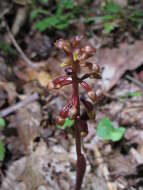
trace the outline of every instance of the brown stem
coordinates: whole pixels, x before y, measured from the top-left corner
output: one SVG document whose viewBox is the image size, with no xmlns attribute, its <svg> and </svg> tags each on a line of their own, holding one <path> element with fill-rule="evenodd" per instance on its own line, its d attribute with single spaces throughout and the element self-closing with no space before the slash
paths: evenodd
<svg viewBox="0 0 143 190">
<path fill-rule="evenodd" d="M 79 91 L 79 81 L 77 75 L 78 66 L 78 62 L 73 61 L 72 64 L 72 68 L 73 72 L 72 76 L 73 86 L 72 84 L 73 90 L 72 95 L 75 97 L 76 101 L 76 106 L 77 112 L 75 118 L 75 123 L 74 127 L 75 133 L 76 149 L 77 157 L 76 176 L 76 181 L 75 190 L 80 190 L 86 167 L 86 162 L 84 157 L 82 153 L 81 152 L 81 137 L 79 125 L 79 120 L 78 120 L 80 116 L 80 108 Z"/>
</svg>

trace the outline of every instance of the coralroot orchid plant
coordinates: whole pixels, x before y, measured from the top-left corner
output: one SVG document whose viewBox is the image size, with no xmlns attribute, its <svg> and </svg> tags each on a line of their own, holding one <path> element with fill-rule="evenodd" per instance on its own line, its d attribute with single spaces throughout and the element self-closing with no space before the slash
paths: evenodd
<svg viewBox="0 0 143 190">
<path fill-rule="evenodd" d="M 81 120 L 80 107 L 79 86 L 80 86 L 84 89 L 87 94 L 87 95 L 91 101 L 87 100 L 88 99 L 82 98 L 81 100 L 87 111 L 90 116 L 91 114 L 89 113 L 93 113 L 93 102 L 97 99 L 97 95 L 92 90 L 91 86 L 87 83 L 86 84 L 85 79 L 89 78 L 93 78 L 100 79 L 101 77 L 100 69 L 98 65 L 97 64 L 93 64 L 86 59 L 90 58 L 96 52 L 94 48 L 88 45 L 81 47 L 81 42 L 83 38 L 83 36 L 75 36 L 70 43 L 69 41 L 62 39 L 58 39 L 60 40 L 56 41 L 55 46 L 60 49 L 64 50 L 65 53 L 67 57 L 66 58 L 61 65 L 61 66 L 65 68 L 65 75 L 60 76 L 55 79 L 49 83 L 49 88 L 52 89 L 59 89 L 64 86 L 67 85 L 72 85 L 72 96 L 71 100 L 67 103 L 67 105 L 63 107 L 59 114 L 56 121 L 58 125 L 63 125 L 66 119 L 68 118 L 72 120 L 74 120 L 74 129 L 76 145 L 77 160 L 76 175 L 76 181 L 75 190 L 80 190 L 86 167 L 86 161 L 81 149 L 81 142 L 82 138 L 86 136 L 88 133 L 88 128 L 87 121 L 82 119 Z M 84 74 L 79 76 L 80 71 L 82 67 L 86 67 L 86 69 L 88 72 Z"/>
</svg>

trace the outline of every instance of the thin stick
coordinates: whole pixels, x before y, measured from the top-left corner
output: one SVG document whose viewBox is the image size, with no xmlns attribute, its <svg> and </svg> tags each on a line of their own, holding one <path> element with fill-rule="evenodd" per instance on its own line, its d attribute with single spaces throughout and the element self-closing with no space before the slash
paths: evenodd
<svg viewBox="0 0 143 190">
<path fill-rule="evenodd" d="M 22 107 L 23 107 L 30 103 L 31 102 L 32 102 L 39 99 L 39 95 L 36 93 L 35 93 L 31 95 L 25 99 L 20 102 L 19 102 L 16 104 L 0 111 L 0 117 L 5 117 L 10 114 L 16 111 Z"/>
<path fill-rule="evenodd" d="M 8 35 L 10 39 L 14 46 L 21 56 L 22 58 L 28 66 L 33 68 L 37 68 L 40 66 L 35 64 L 24 54 L 24 53 L 22 49 L 20 47 L 16 41 L 16 40 L 13 35 L 11 31 L 10 30 L 9 26 L 8 26 L 6 22 L 6 26 L 8 33 Z"/>
<path fill-rule="evenodd" d="M 138 86 L 143 89 L 143 83 L 142 83 L 129 75 L 126 75 L 126 78 Z"/>
</svg>

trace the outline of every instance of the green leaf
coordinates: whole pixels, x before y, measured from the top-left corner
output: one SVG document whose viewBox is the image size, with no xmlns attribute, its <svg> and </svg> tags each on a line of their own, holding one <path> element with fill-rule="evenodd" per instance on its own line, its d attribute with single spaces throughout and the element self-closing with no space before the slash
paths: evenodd
<svg viewBox="0 0 143 190">
<path fill-rule="evenodd" d="M 116 24 L 111 22 L 112 23 L 105 23 L 104 25 L 104 29 L 106 34 L 110 34 L 115 28 L 116 27 L 118 26 Z"/>
<path fill-rule="evenodd" d="M 38 13 L 39 13 L 38 9 L 34 9 L 30 14 L 30 20 L 32 21 L 38 17 Z"/>
<path fill-rule="evenodd" d="M 106 118 L 102 118 L 99 122 L 97 126 L 97 135 L 101 138 L 105 140 L 119 141 L 123 136 L 125 132 L 125 128 L 121 127 L 117 128 L 115 128 L 110 120 L 111 119 L 104 117 Z"/>
<path fill-rule="evenodd" d="M 105 16 L 101 16 L 102 21 L 105 21 L 103 22 L 107 21 L 111 21 L 115 19 L 116 18 L 112 15 L 103 15 Z"/>
<path fill-rule="evenodd" d="M 62 125 L 57 125 L 57 128 L 64 129 L 72 127 L 74 124 L 74 120 L 72 120 L 68 118 L 66 118 L 64 124 Z"/>
<path fill-rule="evenodd" d="M 35 28 L 42 32 L 49 28 L 54 28 L 62 30 L 63 29 L 67 28 L 69 24 L 69 17 L 70 15 L 68 14 L 66 15 L 57 16 L 57 15 L 45 18 L 35 24 Z"/>
<path fill-rule="evenodd" d="M 6 124 L 4 119 L 2 118 L 0 118 L 0 129 L 3 129 L 4 128 Z"/>
<path fill-rule="evenodd" d="M 120 99 L 128 98 L 139 97 L 143 96 L 143 93 L 138 91 L 134 91 L 136 92 L 130 92 L 124 93 L 118 96 Z"/>
<path fill-rule="evenodd" d="M 6 53 L 10 55 L 16 55 L 16 52 L 14 48 L 13 50 L 13 47 L 9 44 L 2 42 L 0 42 L 0 50 L 2 50 Z"/>
<path fill-rule="evenodd" d="M 136 92 L 132 92 L 128 93 L 128 96 L 131 97 L 141 97 L 143 94 L 141 92 L 137 91 Z"/>
<path fill-rule="evenodd" d="M 40 14 L 47 15 L 47 11 L 43 9 L 39 9 L 35 8 L 32 12 L 31 10 L 30 19 L 31 21 L 35 20 L 39 15 Z"/>
<path fill-rule="evenodd" d="M 119 5 L 115 3 L 111 0 L 108 0 L 106 4 L 105 5 L 104 10 L 106 14 L 117 14 L 122 12 L 122 10 L 120 6 L 121 5 Z"/>
<path fill-rule="evenodd" d="M 0 141 L 0 161 L 3 161 L 5 156 L 5 147 L 2 141 Z"/>
<path fill-rule="evenodd" d="M 62 14 L 64 10 L 69 9 L 73 9 L 74 7 L 74 5 L 73 0 L 60 0 L 58 1 L 57 10 L 57 14 Z"/>
<path fill-rule="evenodd" d="M 118 127 L 120 128 L 113 128 L 116 129 L 116 130 L 112 132 L 111 136 L 111 140 L 115 142 L 116 141 L 120 141 L 118 140 L 122 139 L 123 136 L 125 132 L 125 128 L 123 127 Z"/>
<path fill-rule="evenodd" d="M 42 2 L 40 3 L 47 4 L 49 0 L 39 0 Z"/>
</svg>

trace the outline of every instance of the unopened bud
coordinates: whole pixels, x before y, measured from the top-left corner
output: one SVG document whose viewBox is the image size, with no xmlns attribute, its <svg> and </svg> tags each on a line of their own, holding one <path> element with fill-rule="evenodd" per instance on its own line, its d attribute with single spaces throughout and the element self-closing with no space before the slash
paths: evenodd
<svg viewBox="0 0 143 190">
<path fill-rule="evenodd" d="M 78 35 L 80 36 L 75 36 L 72 40 L 72 47 L 74 48 L 80 43 L 83 38 L 83 35 Z"/>
<path fill-rule="evenodd" d="M 55 46 L 60 49 L 62 49 L 67 53 L 69 53 L 71 50 L 70 43 L 68 41 L 61 39 L 60 39 L 56 41 Z"/>
<path fill-rule="evenodd" d="M 64 106 L 60 112 L 60 114 L 59 114 L 62 118 L 66 118 L 68 115 L 69 110 L 71 106 L 71 104 L 67 104 L 69 105 Z"/>
<path fill-rule="evenodd" d="M 88 111 L 92 111 L 93 109 L 93 105 L 90 101 L 86 100 L 83 96 L 83 98 L 80 98 L 82 102 L 87 110 Z"/>
<path fill-rule="evenodd" d="M 80 84 L 82 87 L 86 92 L 90 92 L 91 91 L 91 87 L 84 81 L 83 80 Z"/>
<path fill-rule="evenodd" d="M 85 62 L 84 66 L 89 68 L 91 71 L 93 68 L 93 63 L 89 62 Z"/>
<path fill-rule="evenodd" d="M 54 84 L 51 80 L 48 84 L 48 89 L 54 89 Z"/>
<path fill-rule="evenodd" d="M 82 137 L 86 137 L 88 133 L 88 127 L 87 122 L 86 122 L 82 120 L 79 121 L 80 123 L 79 127 L 80 125 L 80 132 Z"/>
<path fill-rule="evenodd" d="M 59 125 L 63 125 L 65 121 L 65 119 L 60 116 L 59 115 L 56 119 L 56 123 Z"/>
<path fill-rule="evenodd" d="M 100 72 L 100 68 L 98 64 L 93 64 L 92 67 L 93 65 L 92 69 L 97 72 Z"/>
<path fill-rule="evenodd" d="M 73 63 L 72 62 L 71 58 L 67 57 L 69 58 L 64 59 L 60 65 L 60 67 L 64 67 L 69 66 Z"/>
<path fill-rule="evenodd" d="M 97 50 L 92 47 L 88 45 L 84 47 L 83 50 L 84 51 L 87 53 L 91 53 L 89 54 L 94 53 L 97 52 L 95 51 Z"/>
<path fill-rule="evenodd" d="M 76 116 L 77 112 L 77 108 L 74 106 L 72 106 L 69 110 L 68 116 L 70 116 L 68 117 L 72 119 Z"/>
<path fill-rule="evenodd" d="M 72 68 L 70 67 L 69 67 L 65 69 L 65 72 L 67 76 L 71 76 L 72 72 Z"/>
<path fill-rule="evenodd" d="M 95 111 L 93 110 L 87 113 L 90 120 L 94 120 L 96 116 Z"/>
<path fill-rule="evenodd" d="M 97 97 L 96 93 L 92 92 L 94 91 L 89 91 L 88 94 L 89 97 L 93 102 L 96 101 Z"/>
</svg>

